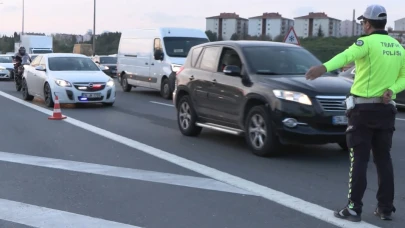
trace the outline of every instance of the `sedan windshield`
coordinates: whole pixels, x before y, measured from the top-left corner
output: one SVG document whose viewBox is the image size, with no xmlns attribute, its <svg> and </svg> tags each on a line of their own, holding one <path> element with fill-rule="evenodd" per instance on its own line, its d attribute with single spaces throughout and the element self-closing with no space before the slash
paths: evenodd
<svg viewBox="0 0 405 228">
<path fill-rule="evenodd" d="M 115 57 L 100 57 L 100 64 L 117 64 L 117 58 Z"/>
<path fill-rule="evenodd" d="M 171 57 L 183 57 L 183 58 L 187 57 L 188 53 L 192 47 L 200 44 L 209 42 L 209 40 L 205 38 L 185 37 L 166 37 L 162 40 L 164 40 L 164 44 L 166 52 L 167 55 Z"/>
<path fill-rule="evenodd" d="M 11 56 L 0 56 L 0 63 L 12 63 L 13 61 Z"/>
<path fill-rule="evenodd" d="M 48 58 L 49 69 L 52 71 L 100 71 L 99 67 L 89 58 L 81 57 L 52 57 Z"/>
<path fill-rule="evenodd" d="M 305 75 L 308 70 L 313 66 L 319 65 L 322 63 L 316 57 L 306 50 L 302 48 L 294 47 L 270 46 L 256 46 L 252 47 L 248 47 L 242 48 L 251 69 L 254 73 L 264 75 Z"/>
</svg>

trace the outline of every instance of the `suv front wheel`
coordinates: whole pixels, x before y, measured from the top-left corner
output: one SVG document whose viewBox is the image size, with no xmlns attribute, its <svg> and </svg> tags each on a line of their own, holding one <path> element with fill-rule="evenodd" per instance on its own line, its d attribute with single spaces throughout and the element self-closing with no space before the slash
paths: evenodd
<svg viewBox="0 0 405 228">
<path fill-rule="evenodd" d="M 197 120 L 197 115 L 192 105 L 190 97 L 187 95 L 183 95 L 180 99 L 178 103 L 177 112 L 177 120 L 179 128 L 182 134 L 188 136 L 197 136 L 201 133 L 202 129 L 202 127 L 198 127 L 196 124 Z"/>
<path fill-rule="evenodd" d="M 276 155 L 281 145 L 278 137 L 273 134 L 272 126 L 270 120 L 270 115 L 268 110 L 266 110 L 265 106 L 254 106 L 249 112 L 246 119 L 245 124 L 245 138 L 248 144 L 255 155 L 262 156 L 267 156 Z"/>
</svg>

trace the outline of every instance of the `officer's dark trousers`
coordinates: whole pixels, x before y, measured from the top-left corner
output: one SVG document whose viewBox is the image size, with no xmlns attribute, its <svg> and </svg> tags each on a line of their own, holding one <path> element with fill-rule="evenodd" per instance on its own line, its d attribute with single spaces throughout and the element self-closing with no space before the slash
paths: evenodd
<svg viewBox="0 0 405 228">
<path fill-rule="evenodd" d="M 359 213 L 362 213 L 362 200 L 367 184 L 367 179 L 366 174 L 371 150 L 373 155 L 378 174 L 378 190 L 377 194 L 378 206 L 382 211 L 392 212 L 393 208 L 394 192 L 394 180 L 393 167 L 390 152 L 392 144 L 392 137 L 395 130 L 395 118 L 397 111 L 393 105 L 389 104 L 356 104 L 355 108 L 351 110 L 347 113 L 349 120 L 348 128 L 346 134 L 347 142 L 350 152 L 350 159 L 351 165 L 350 169 L 349 190 L 349 207 Z"/>
</svg>

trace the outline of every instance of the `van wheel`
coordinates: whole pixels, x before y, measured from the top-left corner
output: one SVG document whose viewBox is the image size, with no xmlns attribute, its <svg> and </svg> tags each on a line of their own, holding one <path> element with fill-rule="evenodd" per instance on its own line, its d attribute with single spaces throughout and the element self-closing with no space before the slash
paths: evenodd
<svg viewBox="0 0 405 228">
<path fill-rule="evenodd" d="M 121 85 L 124 92 L 130 92 L 132 88 L 132 86 L 128 84 L 127 75 L 123 75 L 121 81 Z"/>
<path fill-rule="evenodd" d="M 160 92 L 162 97 L 166 99 L 171 99 L 172 95 L 171 90 L 169 83 L 169 79 L 168 78 L 164 78 L 162 81 L 161 85 L 161 89 Z"/>
<path fill-rule="evenodd" d="M 190 97 L 187 95 L 185 95 L 180 98 L 177 109 L 177 120 L 179 128 L 182 134 L 186 136 L 197 136 L 201 133 L 202 129 L 202 127 L 198 127 L 196 124 L 197 120 L 197 115 L 192 105 Z"/>
<path fill-rule="evenodd" d="M 245 138 L 249 146 L 254 154 L 260 156 L 272 156 L 278 154 L 281 144 L 277 136 L 273 132 L 272 125 L 270 121 L 270 115 L 268 110 L 263 106 L 254 106 L 249 112 L 246 119 L 245 124 Z"/>
</svg>

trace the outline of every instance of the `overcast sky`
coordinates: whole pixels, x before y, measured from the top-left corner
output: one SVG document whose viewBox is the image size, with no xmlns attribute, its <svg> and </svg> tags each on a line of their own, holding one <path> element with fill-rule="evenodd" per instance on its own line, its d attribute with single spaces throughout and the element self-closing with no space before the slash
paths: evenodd
<svg viewBox="0 0 405 228">
<path fill-rule="evenodd" d="M 278 12 L 288 18 L 292 18 L 305 15 L 311 12 L 324 12 L 331 17 L 343 20 L 352 18 L 352 10 L 356 9 L 356 17 L 360 15 L 370 3 L 384 4 L 388 12 L 389 21 L 388 26 L 393 26 L 395 20 L 405 17 L 404 4 L 399 0 L 376 0 L 372 2 L 365 0 L 333 0 L 329 1 L 315 0 L 204 0 L 197 1 L 193 0 L 172 0 L 168 1 L 162 0 L 153 1 L 143 0 L 97 0 L 97 9 L 96 32 L 111 31 L 121 31 L 128 28 L 165 26 L 182 27 L 191 27 L 205 29 L 205 17 L 217 15 L 221 12 L 235 12 L 241 16 L 246 18 L 260 15 L 264 12 Z M 25 0 L 25 32 L 66 33 L 84 34 L 89 29 L 93 28 L 93 0 Z M 22 13 L 22 0 L 0 0 L 0 22 L 0 34 L 11 34 L 15 31 L 21 31 Z"/>
</svg>

